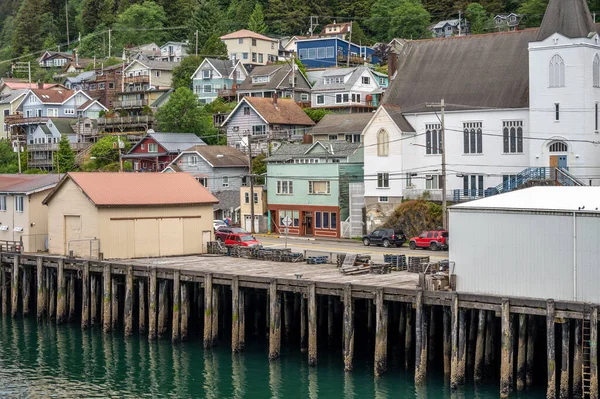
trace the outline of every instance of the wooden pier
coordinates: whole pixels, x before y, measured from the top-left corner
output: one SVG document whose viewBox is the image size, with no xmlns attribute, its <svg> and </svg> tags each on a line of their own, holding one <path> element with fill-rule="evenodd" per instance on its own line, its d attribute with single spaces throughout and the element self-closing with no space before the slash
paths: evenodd
<svg viewBox="0 0 600 399">
<path fill-rule="evenodd" d="M 204 347 L 208 349 L 230 338 L 232 353 L 243 352 L 247 336 L 268 335 L 268 356 L 273 362 L 282 355 L 281 346 L 295 342 L 312 367 L 318 364 L 317 340 L 342 348 L 345 371 L 352 372 L 357 339 L 373 340 L 374 375 L 382 375 L 387 371 L 388 349 L 393 345 L 404 357 L 404 365 L 415 370 L 415 384 L 421 387 L 427 380 L 427 369 L 442 363 L 451 390 L 499 375 L 499 393 L 503 398 L 536 384 L 546 384 L 548 398 L 586 397 L 598 399 L 597 328 L 597 305 L 540 299 L 488 296 L 476 294 L 425 290 L 418 273 L 396 272 L 384 274 L 343 275 L 335 265 L 316 265 L 241 259 L 221 256 L 195 256 L 117 261 L 93 261 L 60 257 L 0 253 L 0 309 L 4 317 L 35 314 L 39 320 L 53 319 L 58 323 L 78 323 L 84 329 L 96 326 L 106 333 L 145 334 L 149 340 L 170 339 L 175 343 L 189 339 L 191 328 L 202 332 Z M 544 368 L 547 379 L 535 381 L 536 371 Z"/>
</svg>

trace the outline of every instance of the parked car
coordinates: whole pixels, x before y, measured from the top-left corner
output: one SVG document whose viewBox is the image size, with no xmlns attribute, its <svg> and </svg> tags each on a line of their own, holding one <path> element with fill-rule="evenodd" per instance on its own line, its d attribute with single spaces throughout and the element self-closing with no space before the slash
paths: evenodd
<svg viewBox="0 0 600 399">
<path fill-rule="evenodd" d="M 219 227 L 226 226 L 228 225 L 222 220 L 213 220 L 213 228 L 215 232 Z"/>
<path fill-rule="evenodd" d="M 448 249 L 449 241 L 448 231 L 442 230 L 436 230 L 432 231 L 425 231 L 421 233 L 418 237 L 414 237 L 410 239 L 409 246 L 411 249 L 422 248 L 428 248 L 434 251 L 440 249 Z"/>
<path fill-rule="evenodd" d="M 241 234 L 237 233 L 235 234 L 229 234 L 225 240 L 225 245 L 235 245 L 249 247 L 258 246 L 262 245 L 255 237 L 250 234 Z"/>
<path fill-rule="evenodd" d="M 233 227 L 225 226 L 220 226 L 215 232 L 215 239 L 218 241 L 222 241 L 222 242 L 226 240 L 228 235 L 233 234 L 250 234 L 248 231 L 242 228 Z"/>
<path fill-rule="evenodd" d="M 403 245 L 407 240 L 405 234 L 400 230 L 389 228 L 381 228 L 375 230 L 369 234 L 364 236 L 362 240 L 364 245 L 368 246 L 372 244 L 377 245 L 381 245 L 387 248 L 393 245 L 399 247 Z"/>
</svg>

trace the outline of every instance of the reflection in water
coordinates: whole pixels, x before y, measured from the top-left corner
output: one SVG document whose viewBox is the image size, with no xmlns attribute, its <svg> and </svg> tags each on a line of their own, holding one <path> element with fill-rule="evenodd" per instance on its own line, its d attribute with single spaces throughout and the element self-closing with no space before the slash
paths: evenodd
<svg viewBox="0 0 600 399">
<path fill-rule="evenodd" d="M 206 351 L 204 354 L 204 392 L 207 399 L 218 398 L 218 390 L 219 384 L 218 380 L 219 378 L 217 357 L 214 352 L 210 351 Z"/>
<path fill-rule="evenodd" d="M 282 385 L 281 364 L 279 360 L 269 362 L 269 384 L 271 392 L 271 397 L 274 399 L 278 399 L 282 397 L 281 393 Z"/>
<path fill-rule="evenodd" d="M 350 372 L 346 372 L 344 375 L 344 398 L 347 399 L 351 399 L 355 397 L 354 388 L 353 374 Z"/>
<path fill-rule="evenodd" d="M 312 399 L 317 399 L 319 390 L 318 389 L 318 377 L 317 368 L 315 367 L 310 367 L 308 371 L 308 376 L 309 398 Z"/>
<path fill-rule="evenodd" d="M 239 354 L 232 354 L 232 365 L 233 391 L 233 398 L 243 398 L 245 395 L 246 378 L 246 374 L 245 357 Z"/>
</svg>

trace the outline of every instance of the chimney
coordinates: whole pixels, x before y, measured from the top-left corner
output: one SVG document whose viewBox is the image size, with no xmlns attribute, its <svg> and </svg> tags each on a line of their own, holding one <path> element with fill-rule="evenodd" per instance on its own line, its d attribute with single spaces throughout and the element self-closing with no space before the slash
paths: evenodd
<svg viewBox="0 0 600 399">
<path fill-rule="evenodd" d="M 274 106 L 277 107 L 278 103 L 277 105 L 278 96 L 277 92 L 274 92 L 272 97 Z"/>
<path fill-rule="evenodd" d="M 44 87 L 44 83 L 40 81 L 38 81 L 37 84 L 37 88 L 39 89 L 43 89 Z"/>
<path fill-rule="evenodd" d="M 75 50 L 77 49 L 73 50 L 75 55 L 75 64 L 78 65 L 79 65 L 79 59 L 77 50 Z"/>
</svg>

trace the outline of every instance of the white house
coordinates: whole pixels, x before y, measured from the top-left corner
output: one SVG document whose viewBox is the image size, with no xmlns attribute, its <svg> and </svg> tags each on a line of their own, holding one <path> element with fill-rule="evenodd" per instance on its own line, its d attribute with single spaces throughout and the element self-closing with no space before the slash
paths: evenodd
<svg viewBox="0 0 600 399">
<path fill-rule="evenodd" d="M 561 173 L 561 183 L 600 185 L 600 179 L 593 171 L 600 167 L 600 141 L 598 108 L 600 100 L 600 40 L 586 3 L 582 0 L 550 0 L 541 28 L 521 31 L 459 37 L 452 40 L 427 40 L 406 42 L 404 51 L 398 57 L 398 70 L 387 91 L 383 106 L 376 113 L 363 132 L 365 147 L 365 197 L 368 213 L 375 214 L 385 208 L 377 203 L 396 203 L 403 198 L 415 198 L 427 191 L 432 199 L 441 199 L 441 115 L 439 103 L 445 99 L 445 136 L 447 199 L 460 201 L 484 196 L 489 187 L 488 193 L 508 191 L 533 179 L 556 179 L 555 173 Z"/>
</svg>

